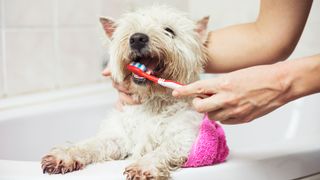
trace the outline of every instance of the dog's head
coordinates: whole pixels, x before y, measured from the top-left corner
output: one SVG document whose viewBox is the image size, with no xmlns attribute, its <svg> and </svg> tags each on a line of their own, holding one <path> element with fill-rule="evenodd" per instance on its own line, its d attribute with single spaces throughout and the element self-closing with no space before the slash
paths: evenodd
<svg viewBox="0 0 320 180">
<path fill-rule="evenodd" d="M 143 9 L 125 14 L 119 19 L 115 21 L 109 18 L 99 18 L 102 24 L 107 37 L 111 40 L 110 47 L 110 61 L 109 67 L 111 71 L 113 79 L 118 82 L 130 79 L 137 87 L 141 86 L 145 87 L 145 83 L 138 82 L 125 67 L 132 62 L 139 62 L 143 64 L 152 71 L 153 75 L 166 79 L 170 79 L 182 83 L 189 83 L 198 79 L 198 75 L 202 70 L 207 56 L 206 49 L 203 44 L 206 39 L 206 29 L 209 18 L 205 17 L 199 21 L 195 22 L 186 17 L 186 15 L 174 9 L 163 6 L 155 6 Z M 153 91 L 160 89 L 159 85 L 153 85 L 150 81 L 145 81 L 149 86 L 153 86 Z"/>
</svg>

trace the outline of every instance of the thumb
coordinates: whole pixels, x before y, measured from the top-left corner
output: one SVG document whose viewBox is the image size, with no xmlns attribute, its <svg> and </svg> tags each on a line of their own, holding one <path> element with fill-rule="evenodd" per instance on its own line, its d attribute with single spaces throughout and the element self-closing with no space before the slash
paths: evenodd
<svg viewBox="0 0 320 180">
<path fill-rule="evenodd" d="M 186 85 L 174 90 L 172 93 L 172 94 L 174 97 L 187 96 L 203 94 L 211 94 L 215 93 L 215 83 L 216 85 L 215 79 L 207 79 L 205 80 L 200 80 L 190 84 Z"/>
</svg>

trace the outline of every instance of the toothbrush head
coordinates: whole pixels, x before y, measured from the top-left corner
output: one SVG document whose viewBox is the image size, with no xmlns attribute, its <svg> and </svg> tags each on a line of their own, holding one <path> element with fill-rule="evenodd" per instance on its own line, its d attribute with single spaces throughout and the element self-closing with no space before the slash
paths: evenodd
<svg viewBox="0 0 320 180">
<path fill-rule="evenodd" d="M 135 83 L 140 85 L 145 84 L 146 80 L 146 78 L 142 76 L 137 75 L 142 73 L 133 72 L 132 70 L 133 77 L 132 75 L 132 78 Z M 147 69 L 145 65 L 138 62 L 131 62 L 130 65 L 132 67 L 136 67 L 132 69 L 134 69 L 138 70 L 144 73 L 148 70 Z"/>
<path fill-rule="evenodd" d="M 150 74 L 152 74 L 152 70 L 149 69 L 144 65 L 140 63 L 136 62 L 133 62 L 127 65 L 127 69 L 132 72 L 133 75 L 132 76 L 133 81 L 138 84 L 145 84 L 146 80 L 149 80 L 155 83 L 157 83 L 159 78 L 158 78 L 154 76 Z"/>
<path fill-rule="evenodd" d="M 138 62 L 131 62 L 130 65 L 133 66 L 134 66 L 140 69 L 144 72 L 148 71 L 147 70 L 146 66 L 145 65 Z"/>
</svg>

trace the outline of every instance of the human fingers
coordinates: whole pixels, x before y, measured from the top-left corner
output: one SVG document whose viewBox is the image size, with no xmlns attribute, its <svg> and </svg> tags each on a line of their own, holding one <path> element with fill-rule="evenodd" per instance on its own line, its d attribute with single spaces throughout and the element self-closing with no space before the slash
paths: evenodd
<svg viewBox="0 0 320 180">
<path fill-rule="evenodd" d="M 207 113 L 210 120 L 221 121 L 223 121 L 227 119 L 231 118 L 231 114 L 232 110 L 223 108 L 219 108 L 221 109 L 218 109 L 214 111 L 212 111 Z"/>
<path fill-rule="evenodd" d="M 243 123 L 240 118 L 231 118 L 227 119 L 219 122 L 222 124 L 229 125 L 242 124 Z"/>
<path fill-rule="evenodd" d="M 217 110 L 223 108 L 223 101 L 222 97 L 217 94 L 218 95 L 213 95 L 209 97 L 205 98 L 201 98 L 197 97 L 193 99 L 193 102 L 192 102 L 195 109 L 197 111 L 201 113 L 209 112 Z"/>
<path fill-rule="evenodd" d="M 233 117 L 226 119 L 222 121 L 219 122 L 226 125 L 229 125 L 242 124 L 247 123 L 251 121 L 247 118 L 243 117 Z"/>
<path fill-rule="evenodd" d="M 186 85 L 174 90 L 172 93 L 172 94 L 174 97 L 187 96 L 203 94 L 212 94 L 214 93 L 216 88 L 215 87 L 216 84 L 215 79 L 208 79 L 204 80 L 200 80 L 190 84 Z"/>
<path fill-rule="evenodd" d="M 235 123 L 237 121 L 238 121 L 237 123 L 244 123 L 247 119 L 252 113 L 254 111 L 254 107 L 249 104 L 242 104 L 244 105 L 234 106 L 224 106 L 224 108 L 222 109 L 210 112 L 208 114 L 209 119 L 220 121 L 221 122 L 226 121 L 227 124 L 229 120 L 230 122 L 228 123 Z"/>
</svg>

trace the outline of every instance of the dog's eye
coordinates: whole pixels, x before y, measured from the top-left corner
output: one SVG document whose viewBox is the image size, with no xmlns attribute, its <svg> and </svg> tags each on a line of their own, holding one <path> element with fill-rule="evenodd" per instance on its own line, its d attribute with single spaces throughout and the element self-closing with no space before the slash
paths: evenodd
<svg viewBox="0 0 320 180">
<path fill-rule="evenodd" d="M 171 34 L 169 35 L 172 35 L 173 38 L 175 35 L 175 33 L 171 28 L 167 27 L 164 29 L 164 30 L 169 33 Z"/>
</svg>

